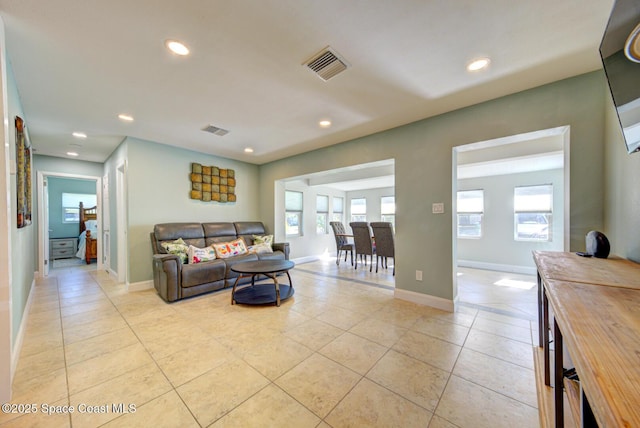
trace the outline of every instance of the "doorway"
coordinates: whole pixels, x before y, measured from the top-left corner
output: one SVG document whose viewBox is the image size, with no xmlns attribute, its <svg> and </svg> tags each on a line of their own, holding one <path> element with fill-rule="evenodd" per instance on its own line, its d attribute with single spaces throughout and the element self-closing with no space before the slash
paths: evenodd
<svg viewBox="0 0 640 428">
<path fill-rule="evenodd" d="M 530 314 L 529 304 L 524 308 L 521 300 L 530 300 L 531 288 L 535 288 L 535 267 L 531 254 L 532 250 L 553 251 L 564 251 L 569 248 L 569 147 L 570 127 L 564 126 L 454 147 L 453 152 L 453 181 L 452 202 L 454 216 L 452 233 L 453 255 L 454 301 L 463 305 L 473 305 L 491 311 L 506 311 L 526 317 Z"/>
<path fill-rule="evenodd" d="M 395 159 L 384 160 L 284 178 L 275 182 L 275 200 L 274 204 L 275 232 L 290 241 L 296 252 L 291 255 L 297 263 L 309 263 L 308 267 L 310 271 L 322 272 L 324 275 L 391 288 L 395 288 L 395 277 L 393 273 L 395 258 L 389 258 L 385 267 L 379 266 L 376 273 L 375 256 L 365 266 L 359 261 L 357 270 L 343 259 L 336 263 L 336 240 L 328 221 L 337 221 L 343 223 L 346 232 L 350 235 L 351 229 L 349 223 L 353 221 L 390 222 L 396 227 L 395 216 Z M 287 194 L 296 194 L 300 207 L 287 206 Z M 295 234 L 292 234 L 291 222 L 284 219 L 295 219 Z M 353 239 L 348 237 L 349 243 L 353 243 Z"/>
<path fill-rule="evenodd" d="M 102 228 L 101 177 L 42 171 L 38 171 L 37 176 L 38 212 L 38 257 L 39 261 L 38 266 L 39 272 L 44 276 L 48 276 L 51 265 L 50 244 L 49 246 L 51 227 L 49 221 L 51 214 L 49 196 L 49 178 L 55 179 L 57 178 L 88 181 L 92 182 L 96 197 L 97 217 L 97 234 L 100 243 L 102 235 Z M 102 259 L 103 258 L 101 245 L 97 246 L 97 260 L 96 269 L 103 269 Z M 68 234 L 70 238 L 77 237 L 80 235 L 79 230 L 75 230 L 76 233 L 69 231 L 62 234 Z M 78 222 L 68 225 L 72 228 L 78 228 Z"/>
</svg>

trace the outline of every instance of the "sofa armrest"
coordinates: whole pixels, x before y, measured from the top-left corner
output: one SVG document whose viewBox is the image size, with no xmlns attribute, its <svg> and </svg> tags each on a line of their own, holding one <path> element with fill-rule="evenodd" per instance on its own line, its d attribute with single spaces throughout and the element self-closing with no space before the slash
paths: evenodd
<svg viewBox="0 0 640 428">
<path fill-rule="evenodd" d="M 284 242 L 282 243 L 274 243 L 273 242 L 272 247 L 274 251 L 278 251 L 278 250 L 283 252 L 285 256 L 285 260 L 289 260 L 289 256 L 290 248 L 289 242 Z"/>
<path fill-rule="evenodd" d="M 165 301 L 170 302 L 181 299 L 181 277 L 182 263 L 180 259 L 177 255 L 169 254 L 153 254 L 153 268 L 154 286 L 158 293 Z"/>
</svg>

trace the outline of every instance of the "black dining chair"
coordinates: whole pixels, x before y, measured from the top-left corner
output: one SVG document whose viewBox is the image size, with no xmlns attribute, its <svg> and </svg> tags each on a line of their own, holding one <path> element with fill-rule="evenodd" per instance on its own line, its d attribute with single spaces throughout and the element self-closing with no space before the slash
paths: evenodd
<svg viewBox="0 0 640 428">
<path fill-rule="evenodd" d="M 351 265 L 353 265 L 353 254 L 354 244 L 348 242 L 344 225 L 341 222 L 333 221 L 330 224 L 333 230 L 334 235 L 336 243 L 337 252 L 336 263 L 339 266 L 341 256 L 341 252 L 344 251 L 345 256 L 345 263 L 347 259 L 347 253 L 350 253 L 351 259 Z"/>
<path fill-rule="evenodd" d="M 376 253 L 376 272 L 378 272 L 378 257 L 382 258 L 381 263 L 385 270 L 388 266 L 388 257 L 394 258 L 393 265 L 393 275 L 395 275 L 395 255 L 393 225 L 389 222 L 372 222 L 371 225 L 375 239 Z"/>
<path fill-rule="evenodd" d="M 358 255 L 362 261 L 362 256 L 364 256 L 364 263 L 366 266 L 367 256 L 370 256 L 370 271 L 372 271 L 373 256 L 376 252 L 371 235 L 371 230 L 367 222 L 351 222 L 350 226 L 353 232 L 356 256 L 355 269 L 357 269 L 358 261 Z"/>
</svg>

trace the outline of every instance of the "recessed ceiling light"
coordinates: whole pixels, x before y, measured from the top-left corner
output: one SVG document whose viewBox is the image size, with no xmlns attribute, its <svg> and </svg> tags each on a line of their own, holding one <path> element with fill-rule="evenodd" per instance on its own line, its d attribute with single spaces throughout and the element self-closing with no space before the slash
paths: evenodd
<svg viewBox="0 0 640 428">
<path fill-rule="evenodd" d="M 79 155 L 77 152 L 67 152 L 66 154 L 69 156 L 76 157 Z"/>
<path fill-rule="evenodd" d="M 489 66 L 490 60 L 489 58 L 479 58 L 475 60 L 474 60 L 467 65 L 467 71 L 473 72 L 474 71 L 479 71 Z"/>
<path fill-rule="evenodd" d="M 330 120 L 322 120 L 319 122 L 319 126 L 325 128 L 330 127 L 332 123 L 331 122 Z"/>
<path fill-rule="evenodd" d="M 189 54 L 189 50 L 183 43 L 173 40 L 166 40 L 165 43 L 166 47 L 174 53 L 181 56 L 184 56 Z"/>
<path fill-rule="evenodd" d="M 87 138 L 87 134 L 82 132 L 73 132 L 72 135 L 77 138 L 81 138 L 83 139 Z"/>
<path fill-rule="evenodd" d="M 244 149 L 244 152 L 247 153 L 253 153 L 254 151 L 254 149 L 250 147 L 248 147 Z"/>
<path fill-rule="evenodd" d="M 119 113 L 118 118 L 124 121 L 130 122 L 134 120 L 134 118 L 130 115 L 124 114 L 120 114 Z"/>
</svg>

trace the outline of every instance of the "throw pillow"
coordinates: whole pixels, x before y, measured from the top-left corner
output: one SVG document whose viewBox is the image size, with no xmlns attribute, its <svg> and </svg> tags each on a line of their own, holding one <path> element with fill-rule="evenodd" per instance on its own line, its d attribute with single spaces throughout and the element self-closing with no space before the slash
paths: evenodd
<svg viewBox="0 0 640 428">
<path fill-rule="evenodd" d="M 169 242 L 165 242 L 161 243 L 161 247 L 169 254 L 177 255 L 181 259 L 182 263 L 187 263 L 187 259 L 188 245 L 184 242 L 182 238 L 178 238 L 177 240 Z"/>
<path fill-rule="evenodd" d="M 205 248 L 200 248 L 190 245 L 188 248 L 188 263 L 193 264 L 216 259 L 216 254 L 214 249 L 210 246 Z"/>
<path fill-rule="evenodd" d="M 258 244 L 262 244 L 265 243 L 271 246 L 273 242 L 273 235 L 267 235 L 261 236 L 257 235 L 253 235 L 253 241 L 254 245 Z"/>
<path fill-rule="evenodd" d="M 258 244 L 248 247 L 248 252 L 257 254 L 264 253 L 272 253 L 273 251 L 272 246 L 266 243 L 260 243 L 262 244 Z"/>
<path fill-rule="evenodd" d="M 230 242 L 215 243 L 212 245 L 215 251 L 217 258 L 223 259 L 239 255 L 246 254 L 247 250 L 244 240 L 240 238 Z"/>
</svg>

